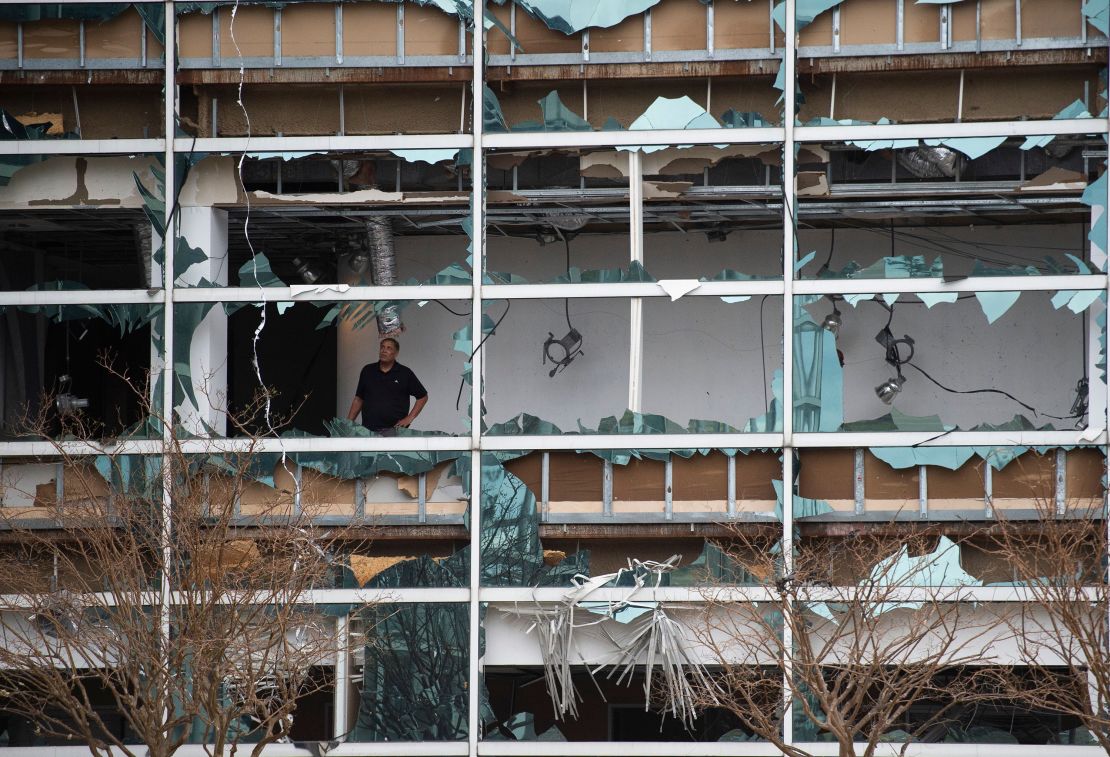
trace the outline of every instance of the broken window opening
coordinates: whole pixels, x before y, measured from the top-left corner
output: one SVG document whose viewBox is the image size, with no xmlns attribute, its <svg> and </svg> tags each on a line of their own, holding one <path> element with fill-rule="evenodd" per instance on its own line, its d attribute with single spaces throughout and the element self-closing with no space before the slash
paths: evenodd
<svg viewBox="0 0 1110 757">
<path fill-rule="evenodd" d="M 266 303 L 265 312 L 255 303 L 180 303 L 176 305 L 176 411 L 194 434 L 237 436 L 274 433 L 343 436 L 362 436 L 375 433 L 435 435 L 464 433 L 466 429 L 466 408 L 455 406 L 470 348 L 463 349 L 458 332 L 468 320 L 469 303 L 462 301 L 298 301 Z M 395 339 L 400 346 L 393 363 L 408 370 L 404 394 L 386 406 L 361 403 L 350 420 L 364 367 L 380 363 L 384 339 Z M 382 324 L 402 325 L 395 338 L 382 335 Z M 417 413 L 404 428 L 396 428 L 406 413 Z M 226 424 L 228 412 L 239 420 L 239 426 Z"/>
<path fill-rule="evenodd" d="M 771 317 L 777 297 L 742 298 L 686 297 L 679 302 L 647 297 L 643 303 L 644 371 L 641 397 L 632 397 L 627 386 L 630 361 L 629 301 L 604 298 L 513 300 L 508 313 L 500 302 L 491 305 L 487 331 L 501 319 L 485 346 L 487 365 L 485 402 L 490 434 L 539 433 L 680 433 L 684 431 L 768 430 L 766 412 L 773 404 L 773 374 L 780 361 L 779 320 Z M 684 366 L 708 361 L 713 367 L 692 377 Z M 576 390 L 583 381 L 595 388 L 588 396 Z M 536 354 L 535 361 L 521 361 L 521 355 Z M 642 407 L 626 411 L 634 402 Z"/>
<path fill-rule="evenodd" d="M 486 667 L 485 683 L 489 690 L 490 704 L 494 720 L 484 723 L 485 740 L 546 741 L 628 741 L 709 742 L 722 740 L 739 741 L 754 740 L 734 716 L 722 709 L 705 709 L 690 725 L 664 713 L 657 702 L 643 702 L 644 670 L 638 669 L 622 683 L 600 676 L 596 679 L 601 691 L 595 688 L 583 666 L 573 664 L 573 674 L 583 698 L 577 718 L 557 718 L 552 715 L 552 704 L 542 684 L 543 670 L 535 666 Z"/>
<path fill-rule="evenodd" d="M 1088 273 L 1105 269 L 1105 197 L 1100 138 L 1077 135 L 1041 141 L 985 137 L 942 140 L 885 140 L 811 146 L 798 155 L 799 255 L 803 260 L 802 276 L 821 278 L 865 278 L 946 277 Z M 893 192 L 901 200 L 892 211 L 889 198 Z M 881 194 L 882 203 L 870 198 Z"/>
<path fill-rule="evenodd" d="M 161 307 L 139 304 L 107 304 L 99 305 L 34 305 L 6 306 L 0 314 L 7 327 L 0 331 L 0 353 L 5 376 L 0 385 L 0 408 L 3 420 L 3 435 L 12 439 L 31 432 L 53 438 L 67 429 L 100 438 L 121 435 L 143 437 L 152 433 L 146 421 L 159 404 L 150 368 L 161 334 Z"/>
<path fill-rule="evenodd" d="M 958 532 L 959 524 L 997 519 L 1026 520 L 1048 517 L 1097 518 L 1104 490 L 1103 478 L 1104 452 L 1092 447 L 1037 449 L 987 446 L 983 447 L 911 448 L 884 447 L 867 450 L 806 449 L 798 453 L 796 495 L 821 502 L 820 512 L 808 512 L 807 522 L 879 522 L 927 520 Z"/>
<path fill-rule="evenodd" d="M 904 295 L 843 295 L 829 304 L 826 298 L 797 297 L 795 312 L 795 424 L 798 429 L 828 431 L 937 430 L 996 430 L 1004 428 L 1085 428 L 1089 399 L 1100 395 L 1088 387 L 1101 385 L 1101 311 L 1103 307 L 1100 292 L 1056 292 L 989 292 Z M 820 396 L 835 404 L 843 401 L 843 424 L 832 416 L 817 417 L 798 399 L 814 393 L 812 387 L 823 387 Z M 984 315 L 992 329 L 976 326 Z M 953 332 L 964 335 L 958 343 L 950 339 Z"/>
<path fill-rule="evenodd" d="M 779 96 L 770 74 L 740 77 L 693 79 L 641 79 L 637 88 L 619 80 L 600 78 L 584 81 L 531 83 L 497 79 L 496 75 L 487 78 L 488 83 L 484 91 L 484 119 L 486 131 L 493 133 L 516 132 L 675 129 L 723 129 L 772 126 L 777 118 L 776 100 Z"/>
<path fill-rule="evenodd" d="M 348 739 L 358 742 L 395 741 L 457 741 L 467 738 L 468 675 L 469 655 L 468 606 L 464 604 L 414 604 L 383 604 L 369 609 L 352 622 L 353 635 L 365 643 L 361 651 L 356 648 L 353 654 L 349 717 L 353 727 Z"/>
</svg>

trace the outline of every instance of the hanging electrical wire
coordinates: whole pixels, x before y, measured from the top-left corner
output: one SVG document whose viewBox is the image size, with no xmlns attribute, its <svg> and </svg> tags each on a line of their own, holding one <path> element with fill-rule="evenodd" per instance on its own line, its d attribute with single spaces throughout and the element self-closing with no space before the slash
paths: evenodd
<svg viewBox="0 0 1110 757">
<path fill-rule="evenodd" d="M 940 389 L 953 394 L 998 394 L 1008 398 L 1036 416 L 1060 420 L 1072 420 L 1085 418 L 1087 408 L 1087 380 L 1086 376 L 1078 381 L 1076 387 L 1076 399 L 1073 403 L 1070 414 L 1066 416 L 1053 415 L 1039 410 L 1005 390 L 987 387 L 972 389 L 956 389 L 942 383 L 925 370 L 913 362 L 915 351 L 915 342 L 908 334 L 900 339 L 895 339 L 890 328 L 894 314 L 894 305 L 877 300 L 874 303 L 887 310 L 888 318 L 886 323 L 876 336 L 876 340 L 886 348 L 884 360 L 894 368 L 897 374 L 875 388 L 878 397 L 886 404 L 890 405 L 901 391 L 906 380 L 902 372 L 902 366 L 907 365 L 915 370 Z M 903 346 L 910 351 L 906 356 L 902 354 Z"/>
<path fill-rule="evenodd" d="M 561 338 L 557 338 L 550 332 L 542 347 L 542 364 L 552 363 L 553 367 L 548 374 L 551 378 L 568 367 L 576 358 L 584 354 L 582 349 L 583 339 L 581 334 L 572 324 L 569 313 L 569 298 L 564 298 L 564 310 L 568 333 Z M 571 233 L 564 234 L 558 227 L 554 227 L 555 232 L 564 242 L 566 253 L 566 271 L 569 276 L 571 266 L 570 245 Z"/>
</svg>

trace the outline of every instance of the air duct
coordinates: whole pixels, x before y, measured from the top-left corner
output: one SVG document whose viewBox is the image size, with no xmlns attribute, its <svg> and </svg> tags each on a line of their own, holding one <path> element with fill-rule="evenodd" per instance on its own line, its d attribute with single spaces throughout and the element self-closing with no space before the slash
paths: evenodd
<svg viewBox="0 0 1110 757">
<path fill-rule="evenodd" d="M 394 248 L 394 239 L 391 221 L 388 217 L 375 217 L 365 220 L 370 258 L 370 271 L 373 283 L 377 286 L 391 286 L 396 284 L 396 264 Z M 379 335 L 382 337 L 399 335 L 404 329 L 400 314 L 400 309 L 395 305 L 390 305 L 381 309 L 377 316 Z"/>
<path fill-rule="evenodd" d="M 897 152 L 898 163 L 917 178 L 924 179 L 955 178 L 962 161 L 959 153 L 946 147 L 938 146 L 924 146 L 907 150 L 901 150 Z"/>
<path fill-rule="evenodd" d="M 142 272 L 142 277 L 139 288 L 148 288 L 155 285 L 152 280 L 153 228 L 149 222 L 143 221 L 133 226 L 133 234 L 137 250 L 137 256 Z"/>
</svg>

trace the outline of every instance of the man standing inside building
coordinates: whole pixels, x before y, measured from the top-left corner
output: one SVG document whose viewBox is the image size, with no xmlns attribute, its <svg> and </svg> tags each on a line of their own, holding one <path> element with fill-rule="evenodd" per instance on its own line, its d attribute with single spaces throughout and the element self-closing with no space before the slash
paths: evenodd
<svg viewBox="0 0 1110 757">
<path fill-rule="evenodd" d="M 347 418 L 353 421 L 361 412 L 363 426 L 374 432 L 387 435 L 394 433 L 393 428 L 408 427 L 420 413 L 428 400 L 428 394 L 412 370 L 396 361 L 400 346 L 396 339 L 388 337 L 381 341 L 379 351 L 379 362 L 363 366 L 355 394 Z M 410 397 L 416 398 L 410 410 Z"/>
</svg>

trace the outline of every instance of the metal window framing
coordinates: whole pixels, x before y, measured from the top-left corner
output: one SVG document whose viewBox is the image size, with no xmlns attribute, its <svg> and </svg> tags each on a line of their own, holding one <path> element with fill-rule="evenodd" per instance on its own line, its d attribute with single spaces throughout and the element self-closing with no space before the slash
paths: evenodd
<svg viewBox="0 0 1110 757">
<path fill-rule="evenodd" d="M 471 98 L 472 132 L 466 133 L 294 137 L 35 140 L 0 142 L 0 155 L 161 155 L 165 160 L 166 186 L 174 186 L 174 155 L 191 153 L 353 152 L 371 150 L 453 148 L 474 150 L 473 184 L 469 198 L 474 231 L 474 270 L 482 271 L 485 251 L 484 155 L 491 149 L 622 148 L 662 145 L 767 144 L 783 150 L 783 250 L 794 251 L 796 238 L 793 185 L 795 146 L 803 143 L 960 137 L 1110 134 L 1106 118 L 815 127 L 795 125 L 795 101 L 785 97 L 783 126 L 740 129 L 613 131 L 561 133 L 482 133 L 482 100 Z M 787 338 L 783 348 L 783 430 L 772 433 L 530 436 L 491 436 L 480 432 L 484 358 L 480 349 L 473 355 L 469 433 L 454 437 L 237 439 L 182 441 L 183 453 L 247 450 L 288 452 L 458 451 L 471 455 L 471 498 L 482 497 L 481 460 L 485 451 L 531 449 L 544 451 L 543 507 L 548 500 L 548 450 L 733 448 L 782 450 L 784 491 L 792 494 L 796 449 L 886 446 L 1106 446 L 1107 417 L 1091 418 L 1089 429 L 1051 431 L 815 433 L 793 430 L 793 345 Z M 469 603 L 469 735 L 466 742 L 388 743 L 345 743 L 329 751 L 337 757 L 384 755 L 625 755 L 630 746 L 620 743 L 522 743 L 481 741 L 479 732 L 480 622 L 484 603 L 557 602 L 565 592 L 558 588 L 481 588 L 480 560 L 473 559 L 467 588 L 363 590 L 331 589 L 312 592 L 307 602 Z M 0 293 L 0 306 L 67 304 L 143 304 L 164 306 L 164 350 L 161 362 L 165 407 L 172 406 L 173 305 L 178 302 L 361 301 L 383 298 L 383 287 L 187 288 L 172 281 L 174 245 L 167 244 L 161 289 Z M 1086 290 L 1110 291 L 1108 275 L 969 278 L 952 282 L 935 279 L 869 280 L 795 280 L 794 254 L 786 254 L 778 281 L 704 282 L 685 296 L 765 295 L 781 296 L 783 333 L 792 334 L 794 295 Z M 622 297 L 632 303 L 668 295 L 658 283 L 491 285 L 478 278 L 470 285 L 389 287 L 388 299 L 472 300 L 472 345 L 481 339 L 483 300 Z M 744 743 L 636 743 L 637 755 L 778 755 L 769 745 Z M 796 35 L 786 35 L 782 61 L 789 90 L 796 80 L 796 56 L 872 54 L 841 42 L 837 23 L 829 46 L 798 48 Z M 979 757 L 1044 757 L 1101 755 L 1098 747 L 974 745 Z M 103 444 L 64 443 L 65 450 L 79 454 L 159 454 L 169 440 L 167 429 L 163 438 Z M 1047 40 L 1021 39 L 1020 3 L 1015 4 L 1016 40 L 943 41 L 952 51 L 1041 48 Z M 964 587 L 952 590 L 951 601 L 1022 602 L 1026 593 L 1017 587 Z M 53 457 L 58 450 L 54 442 L 0 441 L 0 458 Z M 164 80 L 173 83 L 178 61 L 175 45 L 175 0 L 166 0 Z M 680 602 L 705 602 L 704 588 L 668 587 L 644 592 L 641 598 Z M 459 53 L 447 65 L 472 65 L 476 92 L 486 80 L 483 55 L 466 55 L 465 29 L 460 25 Z M 171 83 L 164 99 L 164 135 L 177 134 L 178 88 Z M 641 200 L 633 190 L 630 197 L 632 259 L 642 247 Z M 966 755 L 967 745 L 912 744 L 907 755 Z M 707 56 L 721 61 L 736 58 L 739 52 L 714 48 L 713 3 L 707 4 Z M 784 496 L 782 532 L 787 560 L 794 535 L 793 496 Z M 343 55 L 342 5 L 336 2 L 336 64 L 361 65 L 367 61 Z M 918 54 L 926 50 L 903 39 L 904 1 L 897 0 L 897 54 Z M 404 8 L 398 4 L 396 64 L 427 62 L 404 53 Z M 757 601 L 766 593 L 752 587 L 720 587 L 721 599 Z M 305 61 L 281 58 L 281 10 L 277 10 L 274 25 L 275 57 L 268 65 L 303 65 Z M 489 65 L 526 65 L 540 59 L 513 51 L 489 59 Z M 650 10 L 645 15 L 643 61 L 671 59 L 667 52 L 651 51 Z M 213 13 L 213 60 L 198 65 L 244 65 L 221 57 L 218 17 Z M 608 62 L 606 54 L 590 53 L 586 34 L 581 52 L 568 56 L 583 65 Z M 151 600 L 167 607 L 180 600 L 166 579 Z M 471 554 L 480 551 L 480 508 L 471 508 Z M 736 461 L 729 458 L 729 517 L 736 516 Z M 304 753 L 292 744 L 266 747 L 264 757 L 293 757 Z M 862 452 L 857 452 L 856 512 L 863 511 Z M 337 694 L 336 728 L 346 725 L 346 693 Z M 7 748 L 12 757 L 41 757 L 44 748 Z M 83 747 L 51 747 L 55 757 L 85 755 Z M 984 516 L 992 516 L 990 467 L 984 490 Z M 179 750 L 180 757 L 202 757 L 205 748 L 191 744 Z M 836 754 L 836 744 L 807 745 L 813 754 Z M 1057 505 L 1062 511 L 1066 504 L 1061 457 Z M 22 27 L 17 28 L 17 66 L 24 68 Z M 922 517 L 926 517 L 927 478 L 921 474 Z M 786 0 L 786 26 L 795 19 L 795 0 Z M 336 659 L 337 676 L 346 681 L 348 661 Z M 162 496 L 173 505 L 168 470 Z M 611 501 L 612 470 L 606 467 L 607 499 Z M 487 0 L 475 0 L 475 17 L 481 17 Z M 163 508 L 167 533 L 172 512 Z M 774 26 L 768 48 L 775 55 Z M 99 0 L 66 0 L 78 4 Z"/>
</svg>

